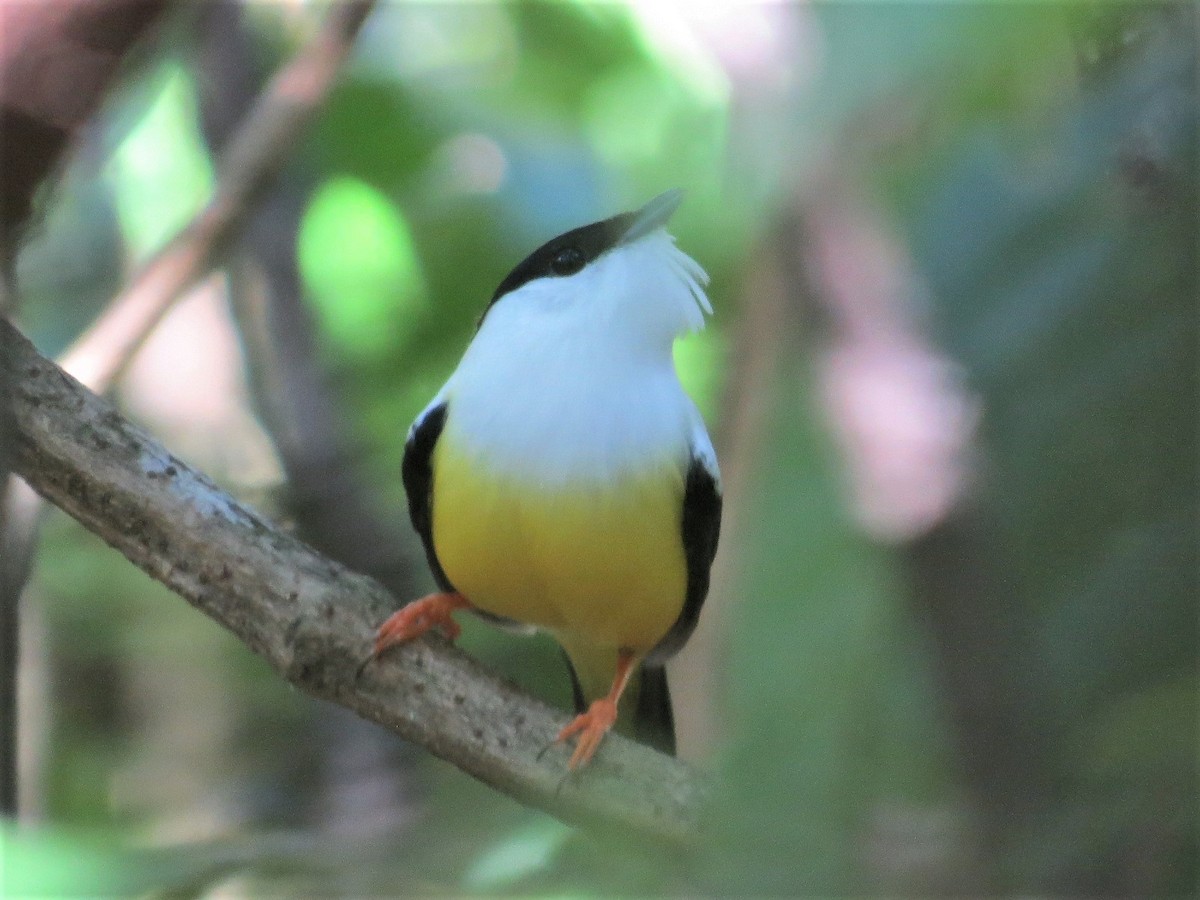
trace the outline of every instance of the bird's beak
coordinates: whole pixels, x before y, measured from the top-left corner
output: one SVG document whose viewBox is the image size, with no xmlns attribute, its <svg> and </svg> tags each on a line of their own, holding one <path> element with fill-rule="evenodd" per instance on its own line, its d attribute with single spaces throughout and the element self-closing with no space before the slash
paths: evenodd
<svg viewBox="0 0 1200 900">
<path fill-rule="evenodd" d="M 665 225 L 679 206 L 684 197 L 684 190 L 676 188 L 667 191 L 655 197 L 634 214 L 630 224 L 618 243 L 625 244 L 631 243 Z"/>
</svg>

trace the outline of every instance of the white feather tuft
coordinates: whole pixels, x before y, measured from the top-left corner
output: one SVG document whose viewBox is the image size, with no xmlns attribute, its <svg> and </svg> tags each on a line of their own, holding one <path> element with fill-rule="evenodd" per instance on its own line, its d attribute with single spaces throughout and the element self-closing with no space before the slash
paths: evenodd
<svg viewBox="0 0 1200 900">
<path fill-rule="evenodd" d="M 630 244 L 619 246 L 608 254 L 610 267 L 625 267 L 632 288 L 613 298 L 627 301 L 629 317 L 656 332 L 661 327 L 668 329 L 670 338 L 703 329 L 706 315 L 713 311 L 705 290 L 709 277 L 696 261 L 677 247 L 674 237 L 661 228 Z M 594 265 L 606 263 L 603 258 Z"/>
</svg>

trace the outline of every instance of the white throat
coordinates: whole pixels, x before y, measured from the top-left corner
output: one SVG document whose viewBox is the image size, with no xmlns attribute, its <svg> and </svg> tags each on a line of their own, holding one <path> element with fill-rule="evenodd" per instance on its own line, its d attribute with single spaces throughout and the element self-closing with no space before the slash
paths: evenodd
<svg viewBox="0 0 1200 900">
<path fill-rule="evenodd" d="M 696 262 L 678 250 L 661 228 L 630 244 L 616 247 L 572 277 L 538 279 L 505 296 L 491 309 L 459 365 L 435 401 L 450 402 L 444 438 L 458 451 L 477 457 L 481 466 L 544 486 L 606 484 L 622 476 L 665 466 L 686 468 L 694 433 L 703 430 L 699 415 L 677 379 L 671 352 L 675 336 L 704 327 L 704 313 L 712 311 L 702 286 L 708 279 Z"/>
</svg>

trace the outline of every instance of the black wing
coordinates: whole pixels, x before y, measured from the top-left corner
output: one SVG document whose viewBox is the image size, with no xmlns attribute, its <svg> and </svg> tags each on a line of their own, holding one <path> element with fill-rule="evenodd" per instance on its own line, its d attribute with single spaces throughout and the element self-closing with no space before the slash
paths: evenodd
<svg viewBox="0 0 1200 900">
<path fill-rule="evenodd" d="M 672 702 L 664 667 L 644 664 L 639 667 L 638 697 L 633 720 L 633 736 L 639 742 L 672 756 L 676 754 L 676 740 Z"/>
<path fill-rule="evenodd" d="M 709 588 L 710 572 L 718 543 L 722 505 L 722 498 L 719 478 L 701 456 L 693 455 L 686 475 L 681 524 L 682 537 L 687 571 L 687 584 L 683 607 L 676 622 L 647 658 L 648 663 L 660 665 L 677 652 L 686 642 L 694 630 Z"/>
<path fill-rule="evenodd" d="M 447 413 L 447 404 L 443 402 L 431 408 L 414 425 L 407 440 L 402 465 L 402 477 L 408 500 L 410 519 L 424 546 L 429 566 L 440 591 L 455 591 L 436 556 L 432 534 L 432 494 L 433 482 L 432 455 L 443 429 Z"/>
<path fill-rule="evenodd" d="M 408 499 L 410 516 L 414 528 L 421 537 L 430 570 L 440 591 L 447 592 L 457 591 L 442 567 L 436 553 L 432 534 L 433 480 L 432 455 L 444 427 L 448 409 L 447 403 L 443 402 L 431 408 L 415 422 L 407 440 L 402 465 L 402 477 Z M 530 632 L 533 628 L 472 607 L 472 613 L 499 626 L 519 632 Z"/>
</svg>

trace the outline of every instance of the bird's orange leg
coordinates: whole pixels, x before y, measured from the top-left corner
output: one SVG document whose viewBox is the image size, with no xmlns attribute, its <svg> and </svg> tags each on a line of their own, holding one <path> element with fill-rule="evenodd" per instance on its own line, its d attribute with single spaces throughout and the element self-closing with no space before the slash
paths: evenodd
<svg viewBox="0 0 1200 900">
<path fill-rule="evenodd" d="M 372 656 L 376 657 L 392 646 L 415 639 L 435 627 L 440 627 L 451 641 L 459 636 L 461 629 L 451 616 L 454 611 L 471 607 L 469 601 L 459 593 L 433 593 L 412 602 L 389 617 L 377 630 Z"/>
<path fill-rule="evenodd" d="M 631 651 L 620 651 L 613 684 L 607 696 L 592 702 L 587 711 L 579 715 L 560 731 L 554 743 L 560 743 L 578 734 L 577 745 L 568 763 L 568 768 L 573 771 L 585 765 L 591 760 L 604 736 L 616 722 L 618 702 L 628 683 L 636 662 L 636 657 Z"/>
</svg>

